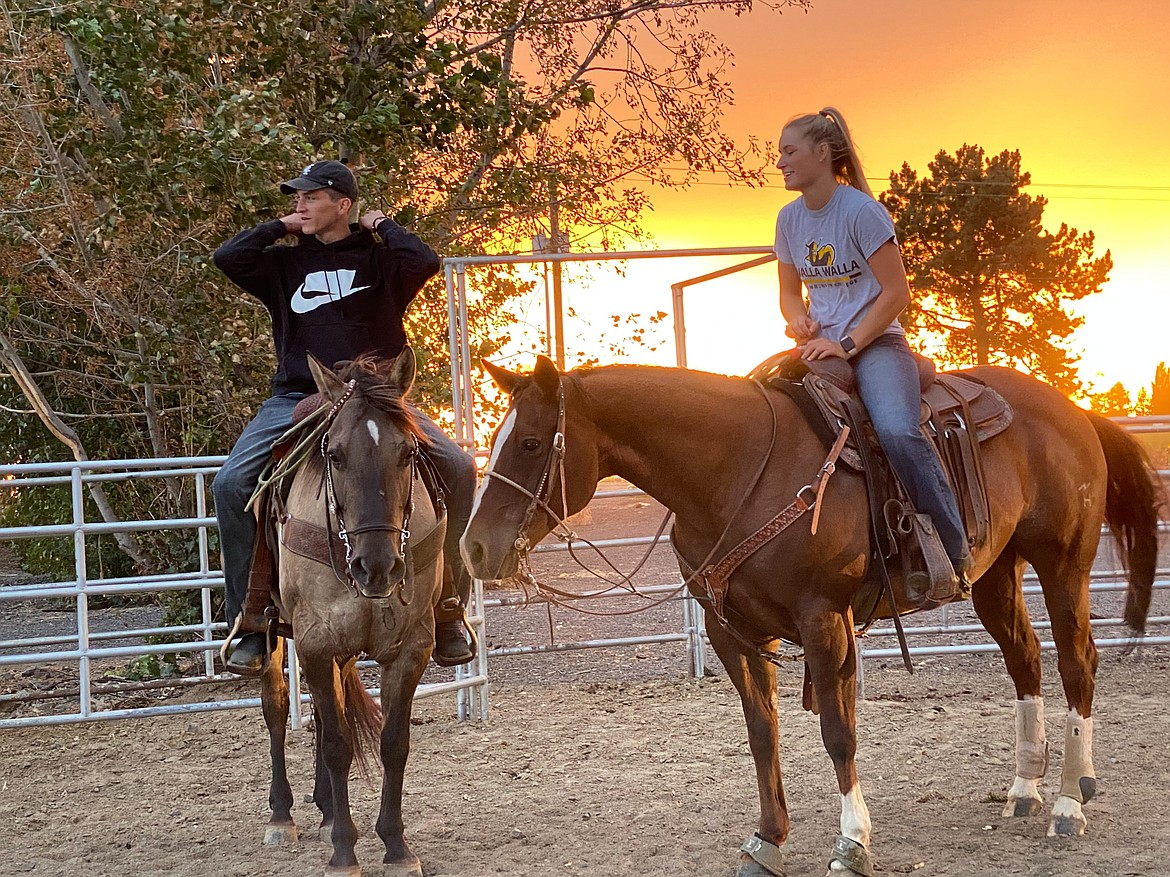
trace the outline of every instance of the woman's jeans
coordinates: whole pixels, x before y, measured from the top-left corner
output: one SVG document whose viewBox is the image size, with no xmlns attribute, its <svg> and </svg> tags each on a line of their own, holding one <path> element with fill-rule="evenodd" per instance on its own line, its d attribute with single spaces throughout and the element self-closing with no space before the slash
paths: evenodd
<svg viewBox="0 0 1170 877">
<path fill-rule="evenodd" d="M 929 515 L 937 530 L 946 553 L 953 562 L 964 559 L 969 553 L 965 531 L 954 494 L 945 476 L 936 452 L 920 430 L 921 399 L 917 365 L 903 335 L 886 334 L 873 341 L 851 360 L 859 394 L 867 410 L 879 442 L 916 511 Z"/>
<path fill-rule="evenodd" d="M 306 394 L 290 393 L 271 397 L 263 403 L 254 418 L 244 429 L 211 485 L 220 534 L 221 556 L 225 579 L 226 619 L 230 627 L 242 609 L 245 600 L 257 523 L 251 510 L 245 508 L 271 455 L 272 444 L 290 428 L 294 407 Z M 455 589 L 462 603 L 466 604 L 471 582 L 459 552 L 459 541 L 470 517 L 476 483 L 476 470 L 474 460 L 425 415 L 411 407 L 429 442 L 427 451 L 444 482 L 448 518 L 445 545 L 445 565 L 454 579 Z"/>
</svg>

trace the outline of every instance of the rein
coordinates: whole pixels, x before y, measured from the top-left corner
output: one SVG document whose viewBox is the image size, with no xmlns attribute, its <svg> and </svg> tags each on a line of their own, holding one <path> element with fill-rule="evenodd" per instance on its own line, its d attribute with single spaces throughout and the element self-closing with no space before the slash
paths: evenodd
<svg viewBox="0 0 1170 877">
<path fill-rule="evenodd" d="M 525 585 L 531 585 L 540 593 L 558 598 L 550 600 L 584 614 L 607 617 L 629 615 L 648 610 L 673 598 L 687 583 L 657 599 L 651 599 L 637 591 L 632 579 L 643 567 L 658 544 L 673 513 L 668 511 L 646 552 L 629 573 L 622 573 L 598 546 L 576 534 L 568 524 L 566 485 L 564 470 L 566 445 L 565 430 L 566 410 L 564 378 L 558 384 L 558 410 L 557 423 L 545 468 L 535 491 L 531 491 L 512 479 L 491 470 L 485 474 L 502 482 L 530 499 L 513 544 L 519 558 L 519 571 L 517 578 Z M 587 594 L 574 593 L 539 582 L 532 573 L 529 558 L 531 547 L 528 530 L 537 510 L 543 510 L 555 523 L 552 532 L 567 544 L 570 556 L 583 570 L 607 583 L 609 587 Z M 626 588 L 633 594 L 649 601 L 636 609 L 617 612 L 599 612 L 568 605 L 565 600 L 579 600 L 599 596 L 618 588 Z M 617 581 L 593 569 L 579 558 L 573 549 L 574 543 L 586 544 L 595 551 L 608 567 L 620 576 Z M 561 509 L 559 513 L 548 504 L 558 482 L 562 485 Z"/>
<path fill-rule="evenodd" d="M 752 381 L 767 403 L 772 422 L 768 446 L 734 510 L 716 541 L 701 563 L 694 567 L 674 549 L 682 565 L 690 570 L 677 588 L 637 609 L 612 613 L 587 611 L 561 602 L 602 595 L 616 587 L 627 587 L 635 594 L 632 578 L 643 566 L 660 540 L 673 513 L 668 511 L 648 549 L 633 571 L 623 575 L 596 545 L 577 536 L 567 524 L 568 513 L 564 469 L 566 442 L 565 430 L 566 408 L 563 375 L 558 384 L 558 417 L 548 461 L 535 491 L 530 491 L 512 479 L 490 470 L 485 474 L 508 485 L 530 499 L 513 545 L 519 557 L 519 579 L 526 585 L 532 585 L 538 593 L 551 594 L 562 600 L 550 600 L 585 614 L 605 616 L 634 614 L 662 604 L 700 580 L 713 614 L 723 629 L 748 649 L 774 664 L 799 659 L 769 651 L 752 642 L 727 620 L 723 606 L 732 573 L 748 557 L 810 510 L 814 512 L 811 532 L 815 534 L 819 521 L 821 499 L 849 433 L 846 426 L 812 481 L 799 489 L 793 502 L 778 515 L 712 565 L 728 534 L 763 476 L 774 450 L 778 426 L 777 413 L 771 398 L 760 380 Z M 543 510 L 556 523 L 552 531 L 569 545 L 569 553 L 581 568 L 610 584 L 610 588 L 584 595 L 565 591 L 539 582 L 532 573 L 529 558 L 531 544 L 527 531 L 537 510 Z M 586 566 L 571 549 L 575 540 L 587 544 L 622 578 L 616 582 Z M 561 514 L 557 513 L 548 503 L 559 479 L 562 486 Z"/>
</svg>

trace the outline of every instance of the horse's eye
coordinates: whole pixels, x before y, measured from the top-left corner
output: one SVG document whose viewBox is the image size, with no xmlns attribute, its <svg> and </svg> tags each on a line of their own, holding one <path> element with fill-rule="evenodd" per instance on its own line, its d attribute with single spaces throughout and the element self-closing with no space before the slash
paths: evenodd
<svg viewBox="0 0 1170 877">
<path fill-rule="evenodd" d="M 523 451 L 531 453 L 540 449 L 541 445 L 540 439 L 532 437 L 522 439 L 521 446 Z"/>
<path fill-rule="evenodd" d="M 327 453 L 327 457 L 330 463 L 338 466 L 342 464 L 342 458 L 340 454 L 337 450 L 330 448 Z"/>
</svg>

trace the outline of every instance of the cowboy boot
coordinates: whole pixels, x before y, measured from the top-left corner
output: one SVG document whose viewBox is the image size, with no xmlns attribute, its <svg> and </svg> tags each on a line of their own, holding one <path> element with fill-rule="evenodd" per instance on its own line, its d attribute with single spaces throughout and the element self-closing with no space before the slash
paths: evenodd
<svg viewBox="0 0 1170 877">
<path fill-rule="evenodd" d="M 475 634 L 466 618 L 465 603 L 467 598 L 461 594 L 464 589 L 456 587 L 456 572 L 447 566 L 444 570 L 443 585 L 439 603 L 435 611 L 435 646 L 432 657 L 436 664 L 445 667 L 458 666 L 472 661 L 477 653 L 478 645 Z M 467 591 L 470 591 L 470 577 L 464 569 L 461 574 L 467 578 Z"/>
</svg>

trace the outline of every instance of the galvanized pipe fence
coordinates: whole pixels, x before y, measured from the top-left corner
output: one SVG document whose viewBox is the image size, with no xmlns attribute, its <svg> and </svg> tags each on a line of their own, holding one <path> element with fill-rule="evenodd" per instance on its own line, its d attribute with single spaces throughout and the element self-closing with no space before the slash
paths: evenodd
<svg viewBox="0 0 1170 877">
<path fill-rule="evenodd" d="M 75 664 L 77 681 L 68 698 L 77 709 L 6 717 L 22 704 L 45 701 L 38 692 L 0 691 L 0 728 L 189 713 L 259 706 L 259 696 L 202 702 L 164 702 L 141 707 L 104 708 L 94 698 L 136 691 L 191 688 L 236 676 L 216 674 L 215 658 L 227 625 L 212 616 L 212 592 L 223 587 L 223 572 L 211 559 L 210 534 L 216 522 L 208 507 L 209 486 L 224 457 L 183 458 L 0 465 L 0 479 L 11 496 L 38 486 L 70 490 L 72 519 L 35 526 L 0 528 L 0 542 L 50 537 L 72 539 L 75 576 L 68 581 L 0 584 L 0 632 L 12 629 L 6 622 L 20 605 L 71 602 L 72 632 L 0 636 L 0 674 L 7 668 Z M 453 680 L 426 683 L 419 688 L 419 697 L 454 693 L 459 717 L 489 717 L 490 661 L 570 651 L 672 643 L 683 645 L 686 672 L 699 677 L 707 671 L 708 657 L 702 610 L 680 590 L 681 578 L 638 585 L 642 597 L 666 599 L 679 610 L 674 630 L 564 642 L 531 642 L 482 650 L 473 664 L 455 671 Z M 688 256 L 765 256 L 674 285 L 676 357 L 685 365 L 684 288 L 702 281 L 766 263 L 770 247 L 737 248 L 597 254 L 554 254 L 514 257 L 463 257 L 443 261 L 447 286 L 456 439 L 471 451 L 477 448 L 467 316 L 466 268 L 471 264 L 615 260 Z M 86 537 L 151 530 L 195 530 L 197 550 L 196 569 L 115 579 L 93 574 Z M 164 478 L 191 479 L 195 506 L 194 517 L 109 523 L 87 520 L 84 498 L 87 483 Z M 89 603 L 92 598 L 198 589 L 201 616 L 195 624 L 94 630 Z M 967 606 L 951 606 L 906 620 L 912 655 L 974 654 L 998 651 L 983 633 Z M 1113 610 L 1097 606 L 1115 604 L 1125 580 L 1105 538 L 1091 586 L 1099 648 L 1129 645 L 1129 637 L 1112 634 L 1122 623 Z M 95 682 L 95 665 L 105 669 L 146 655 L 194 654 L 198 671 L 179 678 L 126 682 Z M 482 643 L 487 643 L 488 617 L 527 604 L 527 598 L 515 592 L 484 592 L 483 583 L 476 580 L 469 615 Z M 895 633 L 891 627 L 871 629 L 859 645 L 859 665 L 864 685 L 864 660 L 898 657 L 899 649 L 872 644 Z M 298 728 L 308 696 L 301 692 L 295 649 L 288 649 L 292 724 Z M 1145 644 L 1170 644 L 1170 617 L 1156 602 Z M 1120 422 L 1135 433 L 1170 431 L 1170 417 L 1123 418 Z M 1028 575 L 1024 590 L 1037 629 L 1048 629 L 1034 576 Z M 603 551 L 650 545 L 652 536 L 592 540 Z M 637 490 L 601 488 L 595 502 L 641 493 Z M 1155 586 L 1158 597 L 1170 587 L 1170 577 L 1163 559 Z M 546 542 L 535 549 L 536 556 L 568 550 L 569 545 Z M 601 601 L 628 598 L 629 593 L 613 591 L 587 599 Z M 164 636 L 172 642 L 146 642 Z"/>
</svg>

